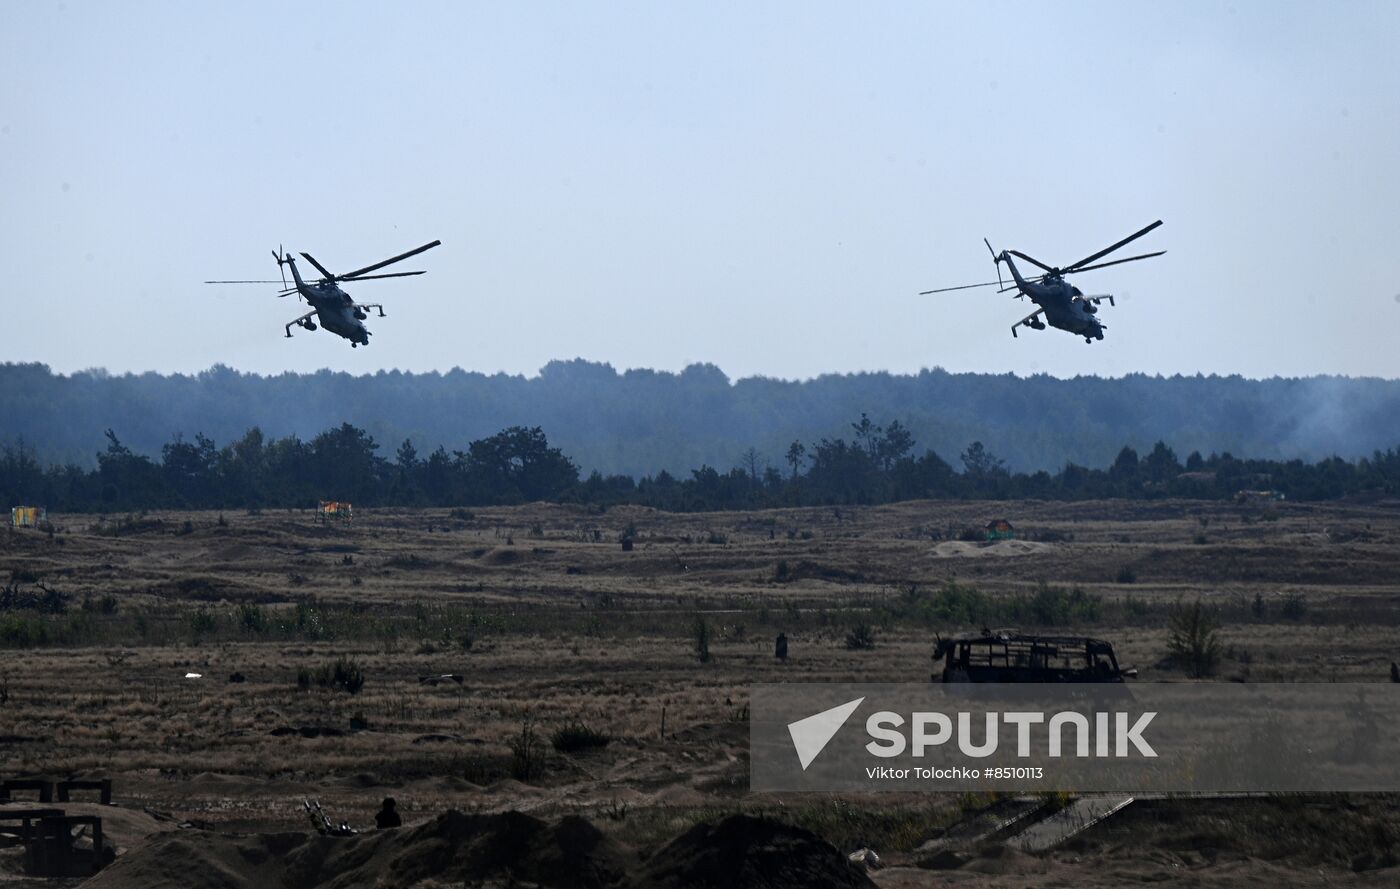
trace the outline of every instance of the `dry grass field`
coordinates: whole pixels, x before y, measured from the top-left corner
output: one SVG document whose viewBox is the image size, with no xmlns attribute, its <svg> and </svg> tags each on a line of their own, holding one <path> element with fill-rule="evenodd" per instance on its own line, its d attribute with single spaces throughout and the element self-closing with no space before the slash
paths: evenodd
<svg viewBox="0 0 1400 889">
<path fill-rule="evenodd" d="M 17 596 L 50 590 L 64 611 L 0 610 L 0 770 L 7 776 L 111 776 L 121 806 L 150 808 L 223 830 L 302 829 L 302 797 L 318 797 L 333 815 L 367 826 L 382 796 L 393 795 L 410 824 L 446 810 L 583 815 L 643 852 L 703 818 L 738 811 L 777 813 L 847 848 L 866 842 L 898 864 L 912 864 L 912 849 L 977 802 L 962 797 L 770 798 L 748 794 L 746 687 L 768 681 L 921 681 L 929 678 L 933 634 L 993 626 L 1051 627 L 1109 638 L 1146 682 L 1183 677 L 1165 658 L 1168 609 L 1198 597 L 1219 611 L 1224 652 L 1216 680 L 1386 681 L 1400 646 L 1400 503 L 1249 506 L 1222 503 L 1114 501 L 1070 504 L 930 502 L 741 513 L 681 514 L 545 505 L 448 511 L 360 510 L 352 523 L 323 525 L 312 513 L 154 513 L 137 516 L 56 515 L 57 533 L 0 533 L 0 577 Z M 1281 833 L 1243 829 L 1229 868 L 1186 848 L 1145 844 L 1139 877 L 1174 867 L 1206 886 L 1272 882 L 1268 850 Z M 1105 828 L 1051 862 L 1011 868 L 1017 885 L 1093 880 L 1095 855 L 1124 859 L 1122 836 Z M 1298 817 L 1312 838 L 1278 853 L 1306 854 L 1308 869 L 1284 868 L 1300 880 L 1332 878 L 1358 849 L 1342 832 L 1329 847 L 1325 820 Z M 1393 807 L 1383 800 L 1333 802 L 1386 843 L 1397 837 Z M 1016 541 L 961 541 L 962 533 L 1003 515 L 1017 526 Z M 887 885 L 923 885 L 925 871 L 895 867 L 877 878 Z M 353 694 L 333 683 L 336 662 L 359 671 L 364 685 Z M 872 628 L 874 648 L 850 651 L 845 637 L 859 623 Z M 788 664 L 773 659 L 773 637 L 782 630 L 792 642 Z M 580 747 L 580 726 L 610 738 L 606 746 Z M 704 622 L 711 659 L 702 664 L 694 640 Z M 965 885 L 1003 885 L 992 874 L 963 874 Z M 1248 825 L 1247 806 L 1223 823 Z"/>
</svg>

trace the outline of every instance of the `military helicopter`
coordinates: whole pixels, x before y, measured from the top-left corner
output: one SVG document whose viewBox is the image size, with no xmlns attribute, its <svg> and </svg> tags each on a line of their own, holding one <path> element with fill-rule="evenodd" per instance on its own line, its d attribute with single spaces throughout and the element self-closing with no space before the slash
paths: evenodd
<svg viewBox="0 0 1400 889">
<path fill-rule="evenodd" d="M 1163 255 L 1166 250 L 1095 264 L 1098 260 L 1148 233 L 1164 223 L 1160 219 L 1110 246 L 1063 268 L 1049 266 L 1026 254 L 1016 250 L 993 251 L 988 239 L 983 239 L 997 266 L 998 281 L 921 291 L 922 295 L 996 285 L 1000 292 L 1017 291 L 1016 298 L 1029 297 L 1039 308 L 1032 314 L 1013 324 L 1011 331 L 1016 338 L 1019 326 L 1043 331 L 1048 326 L 1084 336 L 1087 344 L 1103 339 L 1106 326 L 1097 319 L 1098 307 L 1104 299 L 1115 306 L 1114 296 L 1107 294 L 1086 296 L 1082 291 L 1064 279 L 1067 275 Z M 1024 278 L 1012 260 L 1013 255 L 1044 270 L 1044 274 L 1029 278 Z M 1014 285 L 1007 287 L 1001 277 L 1000 266 L 1005 261 L 1014 280 Z"/>
<path fill-rule="evenodd" d="M 422 275 L 425 271 L 417 271 L 377 274 L 367 274 L 420 253 L 442 244 L 439 239 L 386 260 L 340 275 L 333 274 L 307 252 L 300 254 L 324 276 L 308 283 L 300 275 L 294 258 L 289 252 L 284 255 L 280 248 L 272 253 L 280 268 L 290 266 L 296 286 L 288 287 L 284 272 L 281 281 L 284 289 L 278 293 L 279 298 L 294 293 L 313 307 L 311 311 L 285 325 L 285 336 L 291 338 L 290 328 L 295 325 L 312 332 L 317 329 L 317 321 L 328 331 L 349 340 L 352 346 L 368 345 L 370 333 L 363 323 L 369 309 L 377 310 L 379 317 L 386 317 L 381 304 L 358 304 L 338 285 L 342 282 L 356 282 L 365 280 Z M 205 284 L 274 284 L 278 281 L 235 280 L 231 281 L 206 281 Z"/>
</svg>

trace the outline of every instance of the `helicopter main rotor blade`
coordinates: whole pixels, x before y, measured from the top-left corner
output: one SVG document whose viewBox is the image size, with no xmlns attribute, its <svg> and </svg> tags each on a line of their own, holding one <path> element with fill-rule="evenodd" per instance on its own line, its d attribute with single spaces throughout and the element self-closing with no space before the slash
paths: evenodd
<svg viewBox="0 0 1400 889">
<path fill-rule="evenodd" d="M 1047 272 L 1055 271 L 1051 267 L 1028 255 L 1016 250 L 1007 250 L 1006 252 L 1033 264 Z"/>
<path fill-rule="evenodd" d="M 985 283 L 973 284 L 942 288 L 919 292 L 919 295 L 923 295 L 967 289 L 990 286 L 998 286 L 1001 282 L 987 282 Z"/>
<path fill-rule="evenodd" d="M 412 271 L 410 272 L 389 273 L 373 275 L 364 275 L 356 277 L 344 276 L 337 277 L 337 281 L 350 282 L 377 279 L 421 275 L 427 273 L 424 271 Z"/>
<path fill-rule="evenodd" d="M 218 280 L 216 281 L 205 281 L 204 284 L 273 284 L 284 283 L 279 281 L 259 280 Z"/>
<path fill-rule="evenodd" d="M 351 279 L 418 254 L 440 245 L 441 240 L 434 241 L 391 258 L 339 276 L 339 280 Z"/>
<path fill-rule="evenodd" d="M 1073 270 L 1075 273 L 1104 268 L 1110 266 L 1158 256 L 1165 254 L 1167 250 L 1155 252 L 1088 266 L 1084 266 Z"/>
<path fill-rule="evenodd" d="M 320 271 L 325 278 L 333 281 L 337 277 L 328 270 L 313 257 L 309 253 L 302 252 L 301 255 Z"/>
<path fill-rule="evenodd" d="M 1079 270 L 1084 266 L 1118 249 L 1148 233 L 1163 224 L 1162 220 L 1158 220 L 1114 244 L 1064 268 L 1063 271 L 1067 272 Z"/>
</svg>

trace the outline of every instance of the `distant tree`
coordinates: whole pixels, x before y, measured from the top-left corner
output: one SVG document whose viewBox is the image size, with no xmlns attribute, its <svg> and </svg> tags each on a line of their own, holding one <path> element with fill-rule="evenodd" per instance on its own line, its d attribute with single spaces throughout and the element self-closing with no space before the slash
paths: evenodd
<svg viewBox="0 0 1400 889">
<path fill-rule="evenodd" d="M 873 423 L 863 411 L 858 422 L 851 424 L 856 436 L 856 440 L 861 444 L 872 459 L 876 459 L 877 441 L 882 428 Z"/>
<path fill-rule="evenodd" d="M 167 488 L 173 495 L 175 504 L 187 507 L 222 505 L 219 494 L 219 453 L 213 441 L 198 433 L 195 442 L 189 443 L 178 438 L 162 447 L 161 473 Z"/>
<path fill-rule="evenodd" d="M 410 439 L 406 438 L 397 449 L 395 463 L 396 470 L 394 488 L 392 499 L 399 503 L 416 503 L 419 498 L 417 478 L 422 466 L 417 454 L 417 450 Z"/>
<path fill-rule="evenodd" d="M 791 469 L 791 477 L 794 481 L 797 477 L 800 467 L 806 456 L 806 447 L 799 441 L 794 440 L 787 450 L 785 459 Z"/>
<path fill-rule="evenodd" d="M 763 487 L 770 492 L 775 494 L 781 492 L 784 484 L 784 480 L 779 470 L 770 465 L 765 467 L 763 475 Z"/>
<path fill-rule="evenodd" d="M 1173 450 L 1162 441 L 1158 441 L 1144 461 L 1146 473 L 1150 480 L 1159 483 L 1169 481 L 1181 472 L 1182 468 Z"/>
<path fill-rule="evenodd" d="M 1124 446 L 1115 459 L 1110 470 L 1110 476 L 1122 479 L 1135 477 L 1139 470 L 1139 456 L 1136 450 L 1129 446 Z"/>
<path fill-rule="evenodd" d="M 841 439 L 831 440 L 824 439 L 813 446 L 811 467 L 806 477 L 806 484 L 820 502 L 847 503 L 862 503 L 875 502 L 882 482 L 877 466 L 867 450 Z"/>
<path fill-rule="evenodd" d="M 345 422 L 338 427 L 322 432 L 309 442 L 310 459 L 307 474 L 316 487 L 312 499 L 347 500 L 354 502 L 373 503 L 378 501 L 387 462 L 377 455 L 378 445 L 366 431 Z"/>
<path fill-rule="evenodd" d="M 762 461 L 762 457 L 755 447 L 751 446 L 744 451 L 741 457 L 743 467 L 747 472 L 752 484 L 756 487 L 758 483 L 759 471 L 759 466 Z"/>
<path fill-rule="evenodd" d="M 134 453 L 122 443 L 110 427 L 105 433 L 108 443 L 107 449 L 97 455 L 98 473 L 102 499 L 107 508 L 118 508 L 158 506 L 166 502 L 164 484 L 159 469 L 148 457 Z"/>
<path fill-rule="evenodd" d="M 396 464 L 401 471 L 411 474 L 419 464 L 417 451 L 411 439 L 405 439 L 396 451 Z"/>
<path fill-rule="evenodd" d="M 961 455 L 961 459 L 966 473 L 969 477 L 976 479 L 984 479 L 1005 472 L 1003 461 L 987 450 L 981 441 L 973 441 Z"/>
<path fill-rule="evenodd" d="M 512 502 L 557 499 L 578 482 L 578 467 L 560 449 L 550 447 L 542 430 L 538 427 L 529 428 L 517 426 L 470 444 L 467 456 L 468 470 L 481 487 L 481 492 L 496 502 Z"/>
<path fill-rule="evenodd" d="M 876 441 L 876 458 L 883 470 L 888 471 L 897 463 L 911 452 L 914 446 L 914 439 L 912 433 L 895 419 L 885 428 L 883 436 Z"/>
<path fill-rule="evenodd" d="M 268 463 L 263 432 L 256 426 L 245 432 L 241 438 L 221 450 L 219 455 L 220 473 L 226 498 L 230 505 L 256 507 L 264 505 L 269 497 Z"/>
</svg>

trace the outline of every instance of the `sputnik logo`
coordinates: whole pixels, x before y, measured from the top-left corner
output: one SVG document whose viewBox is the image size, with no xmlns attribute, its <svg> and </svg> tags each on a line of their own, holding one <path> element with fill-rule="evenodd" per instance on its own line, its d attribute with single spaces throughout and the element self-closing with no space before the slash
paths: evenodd
<svg viewBox="0 0 1400 889">
<path fill-rule="evenodd" d="M 791 723 L 787 726 L 804 772 L 865 699 L 862 697 Z"/>
</svg>

